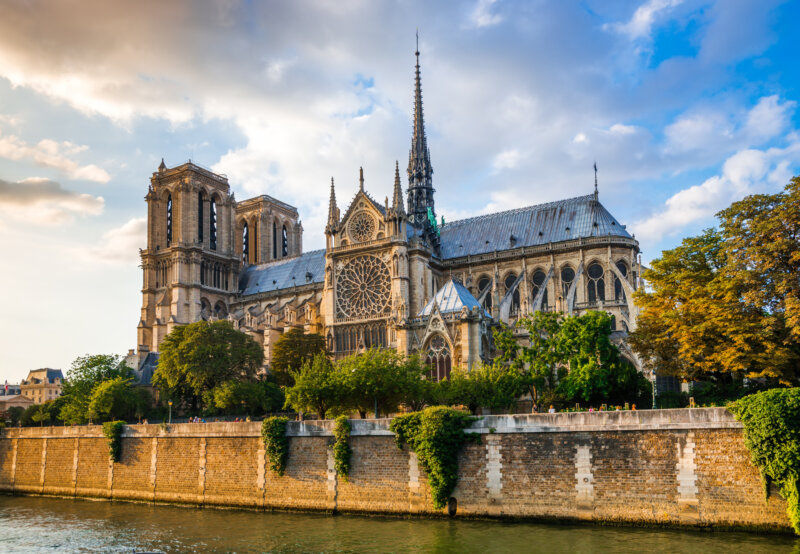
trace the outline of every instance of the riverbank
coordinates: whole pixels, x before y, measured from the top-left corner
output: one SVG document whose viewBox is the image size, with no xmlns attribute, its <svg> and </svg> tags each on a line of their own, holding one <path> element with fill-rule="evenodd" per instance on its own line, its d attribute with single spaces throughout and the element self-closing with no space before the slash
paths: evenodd
<svg viewBox="0 0 800 554">
<path fill-rule="evenodd" d="M 450 502 L 456 517 L 585 521 L 639 525 L 708 527 L 790 532 L 784 503 L 777 493 L 765 504 L 758 472 L 750 463 L 742 438 L 741 425 L 723 408 L 700 409 L 485 416 L 471 429 L 482 435 L 481 444 L 466 445 L 460 456 L 459 483 Z M 124 428 L 121 462 L 109 463 L 107 442 L 99 426 L 7 429 L 0 436 L 0 490 L 16 494 L 44 494 L 214 506 L 406 515 L 445 515 L 432 509 L 427 480 L 413 452 L 397 449 L 387 420 L 353 420 L 350 442 L 353 449 L 350 480 L 342 480 L 333 469 L 332 421 L 289 422 L 289 459 L 286 474 L 282 478 L 270 472 L 258 422 L 177 424 L 166 429 L 156 425 L 135 425 Z"/>
</svg>

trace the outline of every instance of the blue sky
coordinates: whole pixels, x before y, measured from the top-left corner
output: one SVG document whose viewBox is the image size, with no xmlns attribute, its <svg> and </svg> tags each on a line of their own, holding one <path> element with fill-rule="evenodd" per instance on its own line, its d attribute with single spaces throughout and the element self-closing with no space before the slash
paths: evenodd
<svg viewBox="0 0 800 554">
<path fill-rule="evenodd" d="M 74 357 L 88 353 L 122 353 L 135 346 L 141 284 L 137 249 L 144 245 L 145 192 L 162 156 L 171 167 L 189 159 L 227 175 L 238 200 L 266 192 L 298 207 L 304 226 L 304 248 L 322 248 L 330 176 L 334 176 L 340 204 L 356 193 L 359 166 L 364 166 L 366 187 L 377 199 L 391 194 L 395 159 L 404 164 L 410 146 L 415 29 L 419 28 L 425 115 L 433 164 L 437 209 L 447 220 L 589 193 L 593 187 L 593 161 L 598 163 L 601 202 L 639 238 L 646 262 L 714 222 L 714 213 L 750 193 L 779 191 L 800 166 L 798 36 L 791 23 L 800 20 L 799 2 L 658 0 L 548 2 L 497 0 L 440 3 L 419 1 L 188 2 L 5 1 L 0 22 L 0 254 L 4 307 L 0 325 L 0 380 L 18 381 L 31 367 L 68 367 Z"/>
</svg>

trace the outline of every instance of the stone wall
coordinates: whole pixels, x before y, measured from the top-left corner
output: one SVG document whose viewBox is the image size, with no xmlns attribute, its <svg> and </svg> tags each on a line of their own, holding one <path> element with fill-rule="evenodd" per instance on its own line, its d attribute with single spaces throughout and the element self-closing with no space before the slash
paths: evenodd
<svg viewBox="0 0 800 554">
<path fill-rule="evenodd" d="M 790 530 L 783 500 L 776 494 L 765 504 L 758 471 L 750 464 L 740 425 L 724 408 L 502 416 L 486 416 L 472 427 L 482 438 L 481 444 L 467 444 L 460 455 L 460 480 L 454 494 L 458 516 L 572 519 L 654 524 L 714 526 Z M 260 436 L 260 423 L 175 424 L 166 431 L 155 425 L 126 426 L 120 463 L 109 463 L 107 443 L 99 426 L 6 429 L 0 437 L 0 491 L 24 494 L 46 494 L 211 505 L 400 514 L 433 514 L 427 479 L 413 452 L 396 448 L 387 420 L 353 420 L 351 473 L 349 481 L 336 477 L 331 446 L 333 421 L 290 422 L 289 459 L 285 476 L 273 475 Z"/>
</svg>

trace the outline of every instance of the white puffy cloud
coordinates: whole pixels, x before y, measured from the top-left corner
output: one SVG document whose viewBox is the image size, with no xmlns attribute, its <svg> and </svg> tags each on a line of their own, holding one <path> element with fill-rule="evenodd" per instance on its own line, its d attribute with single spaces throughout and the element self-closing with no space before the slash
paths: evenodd
<svg viewBox="0 0 800 554">
<path fill-rule="evenodd" d="M 497 0 L 478 0 L 474 8 L 470 14 L 469 19 L 471 26 L 479 28 L 495 25 L 501 22 L 504 19 L 500 15 L 492 12 L 492 7 L 496 4 Z"/>
<path fill-rule="evenodd" d="M 67 141 L 59 142 L 49 139 L 44 139 L 32 146 L 14 135 L 0 135 L 0 156 L 13 160 L 29 159 L 38 165 L 44 167 L 52 168 L 60 171 L 72 180 L 87 180 L 106 184 L 110 179 L 110 175 L 103 169 L 94 164 L 80 165 L 70 157 L 86 151 L 88 147 L 84 145 L 77 145 Z"/>
<path fill-rule="evenodd" d="M 611 27 L 633 39 L 650 38 L 652 28 L 659 16 L 673 8 L 681 4 L 684 0 L 649 0 L 637 8 L 629 20 L 624 23 L 616 23 Z"/>
<path fill-rule="evenodd" d="M 513 169 L 518 165 L 522 156 L 518 149 L 510 149 L 499 153 L 494 157 L 492 165 L 494 173 L 497 173 L 505 169 Z"/>
<path fill-rule="evenodd" d="M 76 254 L 88 261 L 127 265 L 136 265 L 140 262 L 139 249 L 146 246 L 147 221 L 145 217 L 130 219 L 121 226 L 111 229 L 103 234 L 99 244 L 85 248 L 75 250 Z"/>
<path fill-rule="evenodd" d="M 42 225 L 57 225 L 73 221 L 75 216 L 98 215 L 103 212 L 105 202 L 103 198 L 64 189 L 59 183 L 48 179 L 34 177 L 15 182 L 11 182 L 0 179 L 0 210 L 5 218 Z"/>
<path fill-rule="evenodd" d="M 800 142 L 795 142 L 784 148 L 772 148 L 765 150 L 747 149 L 730 156 L 724 163 L 720 174 L 710 177 L 701 184 L 679 191 L 668 199 L 662 208 L 648 217 L 633 224 L 632 228 L 640 240 L 657 242 L 665 237 L 679 235 L 687 226 L 709 220 L 719 211 L 747 195 L 774 190 L 783 186 L 791 176 L 790 164 L 800 162 Z"/>
</svg>

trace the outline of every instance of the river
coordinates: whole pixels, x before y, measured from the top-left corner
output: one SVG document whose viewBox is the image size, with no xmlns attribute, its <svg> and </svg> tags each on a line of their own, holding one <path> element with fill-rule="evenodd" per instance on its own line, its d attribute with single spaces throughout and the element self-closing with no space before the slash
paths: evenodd
<svg viewBox="0 0 800 554">
<path fill-rule="evenodd" d="M 800 553 L 800 540 L 787 536 L 725 532 L 691 531 L 576 525 L 441 519 L 410 519 L 298 513 L 274 513 L 240 510 L 210 509 L 77 499 L 34 497 L 16 497 L 0 495 L 0 552 L 130 552 L 135 551 L 188 552 L 401 552 L 469 553 L 534 552 L 560 553 L 617 552 L 733 553 L 738 552 Z"/>
</svg>

